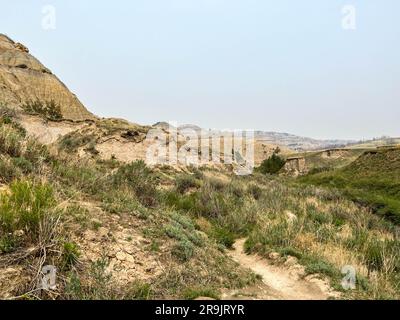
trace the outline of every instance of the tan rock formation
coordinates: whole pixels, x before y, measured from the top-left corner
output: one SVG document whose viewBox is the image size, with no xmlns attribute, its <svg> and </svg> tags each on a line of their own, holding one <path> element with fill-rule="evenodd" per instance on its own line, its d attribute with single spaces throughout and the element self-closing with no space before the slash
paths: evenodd
<svg viewBox="0 0 400 320">
<path fill-rule="evenodd" d="M 20 43 L 16 43 L 5 35 L 0 34 L 0 104 L 4 104 L 12 107 L 18 107 L 28 102 L 36 101 L 47 102 L 53 101 L 60 107 L 63 118 L 74 120 L 83 120 L 95 118 L 83 105 L 56 76 L 29 53 L 28 49 Z"/>
<path fill-rule="evenodd" d="M 290 175 L 297 176 L 303 174 L 305 174 L 307 171 L 306 165 L 306 161 L 304 157 L 291 157 L 286 160 L 286 163 L 283 169 L 285 173 Z"/>
</svg>

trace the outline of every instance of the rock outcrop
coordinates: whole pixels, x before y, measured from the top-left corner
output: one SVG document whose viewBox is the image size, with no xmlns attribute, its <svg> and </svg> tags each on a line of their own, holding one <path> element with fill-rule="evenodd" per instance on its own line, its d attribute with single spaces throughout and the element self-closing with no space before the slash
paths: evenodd
<svg viewBox="0 0 400 320">
<path fill-rule="evenodd" d="M 305 158 L 303 157 L 292 157 L 287 159 L 285 165 L 282 171 L 289 175 L 296 176 L 301 175 L 307 173 L 306 162 Z"/>
<path fill-rule="evenodd" d="M 45 103 L 51 101 L 58 105 L 64 118 L 72 120 L 86 120 L 95 118 L 83 105 L 53 73 L 36 59 L 36 58 L 29 54 L 29 50 L 24 45 L 15 42 L 5 35 L 0 34 L 0 103 L 12 107 L 20 107 L 26 103 L 38 101 Z"/>
</svg>

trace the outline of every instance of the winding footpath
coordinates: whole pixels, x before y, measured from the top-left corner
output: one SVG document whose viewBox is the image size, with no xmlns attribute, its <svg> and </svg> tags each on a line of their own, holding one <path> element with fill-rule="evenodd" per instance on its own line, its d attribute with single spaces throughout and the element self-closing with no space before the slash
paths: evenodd
<svg viewBox="0 0 400 320">
<path fill-rule="evenodd" d="M 244 252 L 244 247 L 245 239 L 240 239 L 234 244 L 233 249 L 228 253 L 231 258 L 238 263 L 241 267 L 249 269 L 261 277 L 262 282 L 257 285 L 234 291 L 227 291 L 223 293 L 222 298 L 226 300 L 231 299 L 291 300 L 324 300 L 337 295 L 324 280 L 322 280 L 315 276 L 310 276 L 304 277 L 304 268 L 295 262 L 289 265 L 287 264 L 278 266 L 271 264 L 268 260 L 263 258 L 258 255 L 249 255 Z"/>
</svg>

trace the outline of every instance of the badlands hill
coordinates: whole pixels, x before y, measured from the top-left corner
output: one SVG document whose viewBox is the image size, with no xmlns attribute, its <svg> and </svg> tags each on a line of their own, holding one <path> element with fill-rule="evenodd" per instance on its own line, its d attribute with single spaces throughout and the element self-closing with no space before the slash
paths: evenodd
<svg viewBox="0 0 400 320">
<path fill-rule="evenodd" d="M 65 85 L 47 68 L 35 58 L 29 54 L 29 50 L 23 45 L 15 42 L 5 35 L 0 34 L 0 101 L 4 104 L 15 107 L 38 101 L 45 102 L 53 102 L 60 107 L 64 119 L 79 120 L 93 119 L 94 117 L 82 104 L 75 95 L 71 93 Z"/>
</svg>

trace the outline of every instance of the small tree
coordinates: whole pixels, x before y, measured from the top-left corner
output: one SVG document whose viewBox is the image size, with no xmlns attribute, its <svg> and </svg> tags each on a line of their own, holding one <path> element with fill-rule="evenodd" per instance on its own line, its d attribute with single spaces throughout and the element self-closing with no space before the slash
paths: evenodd
<svg viewBox="0 0 400 320">
<path fill-rule="evenodd" d="M 279 172 L 283 167 L 285 165 L 286 161 L 275 153 L 270 157 L 262 162 L 258 169 L 261 173 L 266 174 L 275 174 Z"/>
</svg>

